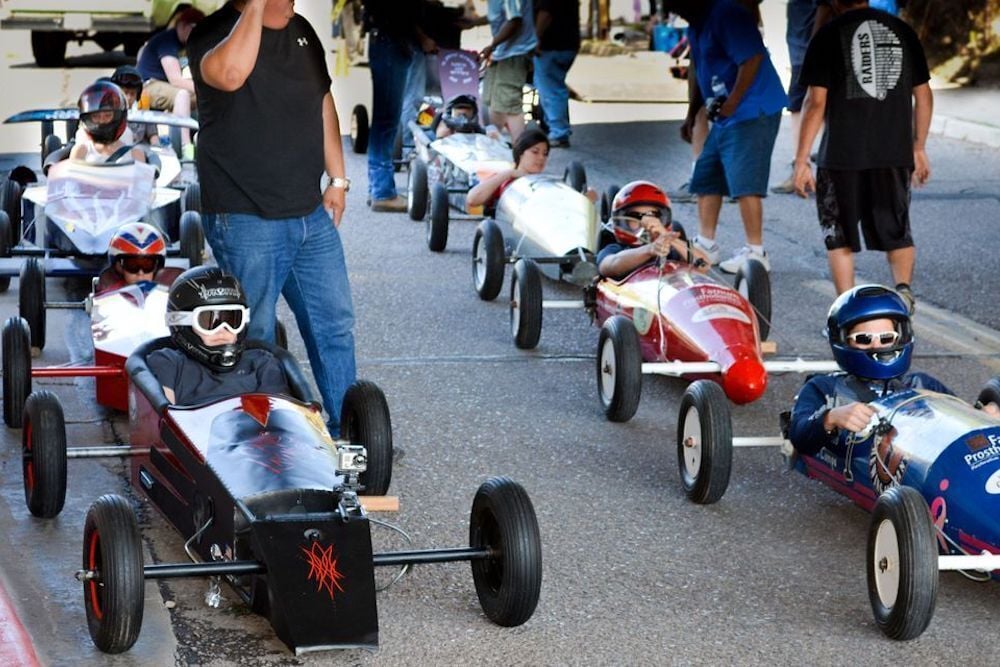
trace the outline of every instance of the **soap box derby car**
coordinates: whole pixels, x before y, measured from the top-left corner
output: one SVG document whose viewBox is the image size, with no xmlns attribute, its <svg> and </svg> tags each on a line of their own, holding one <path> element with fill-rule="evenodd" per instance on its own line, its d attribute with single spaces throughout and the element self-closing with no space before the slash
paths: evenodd
<svg viewBox="0 0 1000 667">
<path fill-rule="evenodd" d="M 144 579 L 187 577 L 223 577 L 252 610 L 268 617 L 278 637 L 297 653 L 333 648 L 376 647 L 379 641 L 373 567 L 468 560 L 482 608 L 490 620 L 507 627 L 527 622 L 536 607 L 541 584 L 541 547 L 536 516 L 524 488 L 506 478 L 493 478 L 480 485 L 471 508 L 469 547 L 373 554 L 368 516 L 358 494 L 384 495 L 391 480 L 392 436 L 387 404 L 379 388 L 368 382 L 356 382 L 346 394 L 341 417 L 341 440 L 330 438 L 301 371 L 287 351 L 255 341 L 248 345 L 266 347 L 283 363 L 293 396 L 250 394 L 198 406 L 170 406 L 145 361 L 151 351 L 170 344 L 167 338 L 142 344 L 126 363 L 130 379 L 130 443 L 132 482 L 182 535 L 191 563 L 144 565 L 136 517 L 125 499 L 111 494 L 99 498 L 88 511 L 84 533 L 81 579 L 90 634 L 97 647 L 106 652 L 126 651 L 138 638 L 143 612 Z M 210 603 L 218 600 L 217 578 L 210 587 Z"/>
</svg>

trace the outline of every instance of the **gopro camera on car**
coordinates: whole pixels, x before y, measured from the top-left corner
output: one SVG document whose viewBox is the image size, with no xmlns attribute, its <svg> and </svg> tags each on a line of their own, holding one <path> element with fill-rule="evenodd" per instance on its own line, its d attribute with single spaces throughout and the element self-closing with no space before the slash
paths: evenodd
<svg viewBox="0 0 1000 667">
<path fill-rule="evenodd" d="M 337 473 L 341 475 L 356 475 L 366 471 L 367 456 L 365 448 L 359 445 L 337 445 Z"/>
</svg>

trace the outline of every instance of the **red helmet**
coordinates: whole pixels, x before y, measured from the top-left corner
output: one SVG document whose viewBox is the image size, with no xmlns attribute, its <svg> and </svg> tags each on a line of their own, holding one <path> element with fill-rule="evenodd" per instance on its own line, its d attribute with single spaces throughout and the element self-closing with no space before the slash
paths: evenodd
<svg viewBox="0 0 1000 667">
<path fill-rule="evenodd" d="M 111 81 L 98 81 L 86 88 L 80 96 L 78 103 L 79 118 L 86 131 L 94 141 L 104 144 L 110 144 L 120 138 L 126 128 L 127 120 L 127 101 L 122 89 Z"/>
<path fill-rule="evenodd" d="M 139 270 L 154 274 L 164 266 L 167 250 L 166 238 L 154 225 L 142 222 L 125 224 L 119 228 L 111 239 L 108 252 L 110 261 L 120 273 L 125 270 L 135 274 Z"/>
<path fill-rule="evenodd" d="M 660 219 L 664 226 L 669 227 L 671 223 L 671 213 L 670 200 L 663 190 L 649 181 L 634 181 L 624 185 L 613 198 L 611 216 L 612 230 L 618 242 L 625 245 L 636 246 L 641 245 L 649 240 L 643 230 L 638 225 L 639 217 L 629 217 L 628 212 L 636 206 L 654 206 L 660 209 Z"/>
</svg>

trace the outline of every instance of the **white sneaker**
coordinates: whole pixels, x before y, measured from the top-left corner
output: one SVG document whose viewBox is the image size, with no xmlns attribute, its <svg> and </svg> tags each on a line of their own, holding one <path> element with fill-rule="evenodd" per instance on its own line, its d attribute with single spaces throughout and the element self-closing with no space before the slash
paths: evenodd
<svg viewBox="0 0 1000 667">
<path fill-rule="evenodd" d="M 735 274 L 747 259 L 754 259 L 762 263 L 766 270 L 770 272 L 770 265 L 768 260 L 766 251 L 761 254 L 751 250 L 748 246 L 744 246 L 734 254 L 731 258 L 720 263 L 719 266 L 720 270 L 726 273 Z"/>
<path fill-rule="evenodd" d="M 706 246 L 703 239 L 699 236 L 696 236 L 693 243 L 695 245 L 706 254 L 712 266 L 719 264 L 721 257 L 721 251 L 717 243 L 713 241 L 710 245 Z"/>
</svg>

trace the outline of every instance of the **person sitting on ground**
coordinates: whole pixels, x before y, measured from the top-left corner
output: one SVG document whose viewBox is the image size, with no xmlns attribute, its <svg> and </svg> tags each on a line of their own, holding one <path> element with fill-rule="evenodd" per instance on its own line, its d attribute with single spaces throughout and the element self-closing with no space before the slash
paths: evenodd
<svg viewBox="0 0 1000 667">
<path fill-rule="evenodd" d="M 127 129 L 127 100 L 121 88 L 109 81 L 97 81 L 84 89 L 78 101 L 79 119 L 83 129 L 83 136 L 78 140 L 70 151 L 69 158 L 95 164 L 133 160 L 139 162 L 145 162 L 145 155 L 141 149 L 131 148 L 131 144 L 121 140 Z"/>
<path fill-rule="evenodd" d="M 542 173 L 546 166 L 549 153 L 549 141 L 547 135 L 540 129 L 533 127 L 522 132 L 512 146 L 513 168 L 499 171 L 472 187 L 466 197 L 467 207 L 494 205 L 510 182 L 522 176 Z"/>
<path fill-rule="evenodd" d="M 158 281 L 165 264 L 167 245 L 165 237 L 154 225 L 138 222 L 123 225 L 116 231 L 109 244 L 108 254 L 109 266 L 101 274 L 98 280 L 97 293 L 105 292 L 140 283 Z"/>
<path fill-rule="evenodd" d="M 243 288 L 235 277 L 217 267 L 202 266 L 186 270 L 174 282 L 169 292 L 166 320 L 175 349 L 164 348 L 153 351 L 147 356 L 147 365 L 163 387 L 167 399 L 172 403 L 183 405 L 197 405 L 247 393 L 290 394 L 288 380 L 280 363 L 272 353 L 265 349 L 245 349 L 249 313 Z"/>
<path fill-rule="evenodd" d="M 669 198 L 661 188 L 648 181 L 633 181 L 622 187 L 614 197 L 609 223 L 615 241 L 604 246 L 597 255 L 598 270 L 602 276 L 617 279 L 622 278 L 641 266 L 657 261 L 661 258 L 690 263 L 696 270 L 707 271 L 709 265 L 707 255 L 689 242 L 674 228 Z"/>
<path fill-rule="evenodd" d="M 939 381 L 926 373 L 909 373 L 914 342 L 908 305 L 896 291 L 877 285 L 861 285 L 844 292 L 834 302 L 829 311 L 827 322 L 827 334 L 834 358 L 843 372 L 812 376 L 799 391 L 791 416 L 789 438 L 798 452 L 814 455 L 824 448 L 844 456 L 845 451 L 838 451 L 840 430 L 858 433 L 865 431 L 876 411 L 869 402 L 901 390 L 917 388 L 948 394 L 953 393 Z M 981 408 L 990 415 L 1000 418 L 1000 406 L 991 402 Z"/>
<path fill-rule="evenodd" d="M 473 96 L 465 94 L 460 94 L 452 97 L 447 103 L 442 113 L 433 120 L 431 127 L 437 138 L 443 138 L 458 133 L 481 134 L 485 132 L 478 120 L 478 104 Z"/>
<path fill-rule="evenodd" d="M 199 9 L 187 8 L 179 14 L 173 28 L 166 29 L 152 37 L 139 53 L 137 67 L 145 82 L 144 91 L 149 101 L 149 108 L 154 110 L 169 111 L 180 117 L 191 117 L 196 102 L 194 84 L 191 78 L 183 76 L 179 53 L 184 48 L 193 29 L 206 16 Z M 194 147 L 191 142 L 190 131 L 183 127 L 181 131 L 182 157 L 189 160 L 194 158 Z"/>
</svg>

